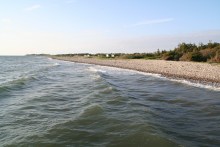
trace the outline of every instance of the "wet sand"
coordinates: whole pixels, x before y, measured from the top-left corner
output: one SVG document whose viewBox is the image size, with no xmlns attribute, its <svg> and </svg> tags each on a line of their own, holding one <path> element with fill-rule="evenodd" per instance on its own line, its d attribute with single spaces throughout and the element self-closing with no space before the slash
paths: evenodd
<svg viewBox="0 0 220 147">
<path fill-rule="evenodd" d="M 115 67 L 134 70 L 149 73 L 161 74 L 161 75 L 169 78 L 178 79 L 184 79 L 189 80 L 194 82 L 198 82 L 208 84 L 220 85 L 220 65 L 218 64 L 201 63 L 195 62 L 189 62 L 173 61 L 155 60 L 133 59 L 100 59 L 96 58 L 78 57 L 67 57 L 63 56 L 61 57 L 53 56 L 52 58 L 60 60 L 83 63 L 93 64 L 105 66 Z"/>
</svg>

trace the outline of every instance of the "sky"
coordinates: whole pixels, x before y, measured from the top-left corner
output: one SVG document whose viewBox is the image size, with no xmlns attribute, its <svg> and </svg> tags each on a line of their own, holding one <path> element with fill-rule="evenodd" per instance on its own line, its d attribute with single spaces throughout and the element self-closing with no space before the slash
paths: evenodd
<svg viewBox="0 0 220 147">
<path fill-rule="evenodd" d="M 191 43 L 206 43 L 210 41 L 215 42 L 220 42 L 220 0 L 0 0 L 0 55 L 14 55 L 37 54 L 43 53 L 48 54 L 86 53 L 124 53 L 147 52 L 153 52 L 159 49 L 164 50 L 168 50 L 172 49 L 182 42 Z"/>
</svg>

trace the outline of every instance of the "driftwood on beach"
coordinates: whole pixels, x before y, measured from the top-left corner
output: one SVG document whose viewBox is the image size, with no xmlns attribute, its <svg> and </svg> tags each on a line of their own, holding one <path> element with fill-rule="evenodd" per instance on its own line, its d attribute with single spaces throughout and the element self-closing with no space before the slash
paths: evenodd
<svg viewBox="0 0 220 147">
<path fill-rule="evenodd" d="M 171 78 L 177 78 L 195 81 L 205 83 L 211 83 L 219 85 L 220 83 L 220 65 L 218 64 L 201 63 L 191 62 L 172 61 L 156 60 L 133 59 L 132 60 L 126 59 L 103 59 L 93 58 L 79 57 L 53 56 L 53 58 L 61 60 L 76 62 L 83 63 L 93 64 L 107 66 L 122 68 L 135 70 L 143 72 L 159 74 Z"/>
</svg>

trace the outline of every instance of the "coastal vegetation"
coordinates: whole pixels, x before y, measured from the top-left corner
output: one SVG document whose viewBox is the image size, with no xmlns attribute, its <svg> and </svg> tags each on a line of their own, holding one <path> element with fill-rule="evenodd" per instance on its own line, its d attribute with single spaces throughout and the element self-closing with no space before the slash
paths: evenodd
<svg viewBox="0 0 220 147">
<path fill-rule="evenodd" d="M 173 50 L 163 52 L 159 52 L 160 56 L 161 59 L 179 61 L 188 61 L 207 62 L 220 62 L 220 43 L 213 42 L 215 43 L 210 42 L 206 44 L 204 44 L 200 43 L 199 45 L 188 43 L 190 44 L 182 43 L 180 44 Z"/>
<path fill-rule="evenodd" d="M 158 59 L 176 61 L 186 61 L 205 62 L 211 62 L 220 63 L 220 43 L 208 41 L 210 42 L 206 44 L 201 43 L 197 45 L 196 44 L 188 43 L 180 43 L 177 47 L 173 49 L 168 51 L 166 50 L 162 50 L 158 49 L 156 52 L 150 53 L 135 53 L 129 54 L 123 53 L 119 53 L 105 54 L 101 53 L 95 54 L 84 53 L 78 54 L 73 54 L 57 55 L 60 56 L 82 56 L 90 58 L 90 57 L 107 58 L 126 59 Z"/>
</svg>

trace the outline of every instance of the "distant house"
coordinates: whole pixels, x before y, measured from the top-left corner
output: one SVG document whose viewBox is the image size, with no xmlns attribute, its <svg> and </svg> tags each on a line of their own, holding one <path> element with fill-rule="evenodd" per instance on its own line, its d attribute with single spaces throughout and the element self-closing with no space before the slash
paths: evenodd
<svg viewBox="0 0 220 147">
<path fill-rule="evenodd" d="M 90 57 L 89 53 L 88 55 L 84 55 L 84 57 Z"/>
<path fill-rule="evenodd" d="M 109 57 L 113 58 L 116 56 L 113 54 L 106 54 L 106 58 L 111 58 Z"/>
</svg>

